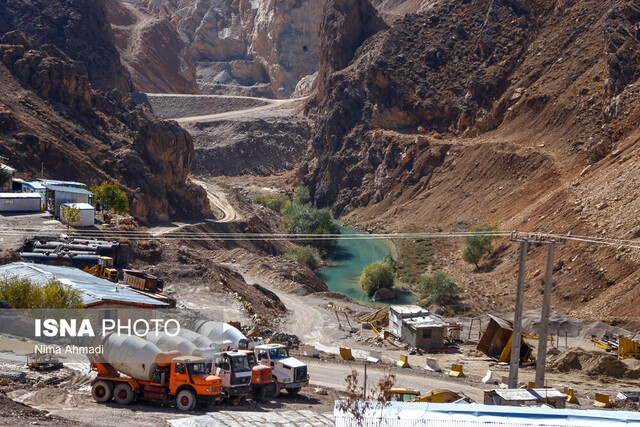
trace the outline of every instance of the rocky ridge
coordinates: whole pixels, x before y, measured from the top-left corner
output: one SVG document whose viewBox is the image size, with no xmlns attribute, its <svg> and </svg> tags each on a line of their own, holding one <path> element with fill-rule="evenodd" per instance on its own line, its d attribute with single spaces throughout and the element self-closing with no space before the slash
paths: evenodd
<svg viewBox="0 0 640 427">
<path fill-rule="evenodd" d="M 575 2 L 508 0 L 433 1 L 369 36 L 355 51 L 352 60 L 335 62 L 331 50 L 345 33 L 362 31 L 362 21 L 348 20 L 332 11 L 368 7 L 357 0 L 328 2 L 323 26 L 336 29 L 323 32 L 320 51 L 319 92 L 317 100 L 308 104 L 308 111 L 318 118 L 313 137 L 314 160 L 308 164 L 307 182 L 318 206 L 329 206 L 345 219 L 392 229 L 464 229 L 476 223 L 498 223 L 505 229 L 566 232 L 637 239 L 639 204 L 628 199 L 628 189 L 639 166 L 637 83 L 639 5 L 637 1 Z M 633 303 L 620 301 L 620 294 L 638 302 L 640 291 L 635 285 L 640 257 L 621 248 L 589 247 L 588 258 L 579 244 L 561 248 L 554 305 L 586 318 L 631 319 Z M 446 268 L 463 279 L 470 303 L 487 308 L 499 300 L 511 305 L 508 279 L 517 267 L 517 254 L 506 250 L 506 244 L 484 278 L 465 269 L 464 263 Z M 532 306 L 538 305 L 539 280 L 530 272 L 532 284 L 527 290 Z M 534 249 L 531 259 L 539 268 L 544 266 L 544 251 Z M 459 251 L 443 243 L 448 260 L 459 260 Z M 508 298 L 495 298 L 505 287 Z"/>
</svg>

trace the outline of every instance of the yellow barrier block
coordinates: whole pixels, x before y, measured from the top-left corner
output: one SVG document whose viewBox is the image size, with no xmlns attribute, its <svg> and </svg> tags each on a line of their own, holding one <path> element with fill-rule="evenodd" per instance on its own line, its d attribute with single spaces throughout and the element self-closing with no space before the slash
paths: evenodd
<svg viewBox="0 0 640 427">
<path fill-rule="evenodd" d="M 463 366 L 460 364 L 452 364 L 451 370 L 448 375 L 454 377 L 465 377 L 465 375 L 463 371 Z"/>
<path fill-rule="evenodd" d="M 567 396 L 566 401 L 569 403 L 577 403 L 579 402 L 576 396 L 575 395 L 575 391 L 571 388 L 565 387 L 563 393 Z"/>
<path fill-rule="evenodd" d="M 535 387 L 535 382 L 533 381 L 529 381 L 527 387 L 527 388 L 532 389 L 536 388 Z"/>
<path fill-rule="evenodd" d="M 408 361 L 408 355 L 400 355 L 400 358 L 398 362 L 397 361 L 397 366 L 401 367 L 402 368 L 410 368 L 410 365 Z"/>
<path fill-rule="evenodd" d="M 355 360 L 355 358 L 352 353 L 352 350 L 349 348 L 340 348 L 340 355 L 342 359 L 351 361 Z"/>
<path fill-rule="evenodd" d="M 593 406 L 607 408 L 611 407 L 611 404 L 609 395 L 597 393 L 595 395 L 595 399 L 593 403 Z"/>
</svg>

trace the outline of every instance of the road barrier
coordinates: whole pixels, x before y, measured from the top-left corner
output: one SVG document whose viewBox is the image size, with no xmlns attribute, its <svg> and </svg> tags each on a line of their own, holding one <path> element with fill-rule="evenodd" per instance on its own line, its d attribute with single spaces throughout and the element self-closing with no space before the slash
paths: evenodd
<svg viewBox="0 0 640 427">
<path fill-rule="evenodd" d="M 355 359 L 350 348 L 340 348 L 340 355 L 342 359 L 350 361 L 354 361 Z"/>
<path fill-rule="evenodd" d="M 593 406 L 601 407 L 603 408 L 607 408 L 611 407 L 611 404 L 609 395 L 598 393 L 595 394 L 595 399 L 593 403 Z"/>
<path fill-rule="evenodd" d="M 452 364 L 451 370 L 448 375 L 452 377 L 465 377 L 465 375 L 463 371 L 463 366 L 460 364 Z"/>
<path fill-rule="evenodd" d="M 408 361 L 408 355 L 400 355 L 400 358 L 397 363 L 397 366 L 403 368 L 410 368 L 410 365 Z"/>
<path fill-rule="evenodd" d="M 564 389 L 563 393 L 568 396 L 567 397 L 566 401 L 569 403 L 580 403 L 575 395 L 575 391 L 572 388 L 564 387 Z"/>
</svg>

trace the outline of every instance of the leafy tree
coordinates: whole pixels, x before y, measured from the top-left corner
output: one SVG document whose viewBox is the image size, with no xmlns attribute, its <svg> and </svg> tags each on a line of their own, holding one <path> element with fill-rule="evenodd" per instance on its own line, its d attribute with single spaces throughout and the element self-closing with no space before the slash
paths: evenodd
<svg viewBox="0 0 640 427">
<path fill-rule="evenodd" d="M 308 187 L 304 186 L 300 186 L 295 189 L 292 197 L 292 201 L 295 203 L 303 205 L 309 203 L 310 201 L 310 193 Z"/>
<path fill-rule="evenodd" d="M 369 264 L 364 268 L 360 278 L 360 284 L 362 289 L 370 296 L 374 294 L 378 290 L 382 288 L 389 288 L 393 287 L 394 281 L 393 272 L 389 264 L 384 261 L 376 261 L 376 262 Z"/>
<path fill-rule="evenodd" d="M 5 275 L 0 278 L 0 300 L 6 301 L 13 307 L 19 309 L 62 309 L 83 308 L 82 292 L 62 283 L 54 278 L 43 284 L 36 283 L 27 278 L 21 278 L 17 276 Z"/>
<path fill-rule="evenodd" d="M 492 252 L 492 242 L 497 236 L 475 235 L 470 235 L 465 238 L 465 244 L 462 250 L 462 257 L 464 261 L 475 264 L 476 268 L 480 268 L 478 264 L 480 260 L 484 255 Z M 498 231 L 498 226 L 483 226 L 477 225 L 471 227 L 469 231 L 472 232 L 489 232 Z"/>
<path fill-rule="evenodd" d="M 383 262 L 387 263 L 393 273 L 396 273 L 397 267 L 397 262 L 393 257 L 391 254 L 387 254 L 382 260 Z"/>
<path fill-rule="evenodd" d="M 453 278 L 442 271 L 436 271 L 423 279 L 420 285 L 420 288 L 426 298 L 428 298 L 430 304 L 436 304 L 442 306 L 453 303 L 456 300 L 460 290 L 457 282 Z"/>
<path fill-rule="evenodd" d="M 12 173 L 8 170 L 4 168 L 0 167 L 0 187 L 4 186 L 7 183 L 11 181 L 12 177 Z"/>
<path fill-rule="evenodd" d="M 302 205 L 292 202 L 285 205 L 282 211 L 285 228 L 288 234 L 340 234 L 340 229 L 337 222 L 328 208 L 318 209 L 309 204 Z M 335 239 L 330 238 L 324 239 L 304 239 L 300 240 L 301 244 L 313 246 L 326 253 L 331 251 L 335 243 Z"/>
<path fill-rule="evenodd" d="M 271 209 L 279 213 L 283 210 L 284 206 L 291 200 L 287 195 L 277 193 L 275 194 L 256 194 L 254 197 L 254 201 L 261 205 Z"/>
<path fill-rule="evenodd" d="M 110 209 L 119 214 L 124 214 L 129 212 L 129 208 L 128 199 L 126 193 L 120 189 L 118 185 L 114 183 L 105 182 L 100 185 L 92 188 L 91 190 L 94 194 L 95 199 L 100 202 L 104 201 L 105 207 L 106 209 Z"/>
<path fill-rule="evenodd" d="M 80 213 L 80 209 L 74 206 L 68 205 L 61 205 L 60 208 L 62 213 L 61 217 L 67 224 L 67 229 L 70 229 L 70 227 L 77 224 L 81 222 Z"/>
<path fill-rule="evenodd" d="M 306 245 L 304 246 L 293 246 L 288 249 L 283 258 L 299 263 L 307 267 L 313 271 L 317 271 L 320 266 L 322 262 L 321 256 L 319 251 L 317 248 Z"/>
</svg>

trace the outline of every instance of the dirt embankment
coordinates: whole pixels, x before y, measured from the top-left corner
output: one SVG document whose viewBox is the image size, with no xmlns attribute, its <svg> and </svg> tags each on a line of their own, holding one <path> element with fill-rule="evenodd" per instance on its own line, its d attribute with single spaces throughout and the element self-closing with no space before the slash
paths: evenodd
<svg viewBox="0 0 640 427">
<path fill-rule="evenodd" d="M 621 361 L 614 355 L 607 354 L 600 351 L 587 351 L 580 348 L 571 348 L 553 357 L 548 366 L 550 372 L 577 373 L 594 377 L 606 377 L 636 379 L 640 378 L 640 363 L 636 360 Z"/>
<path fill-rule="evenodd" d="M 226 96 L 208 95 L 197 96 L 181 95 L 165 95 L 155 94 L 139 93 L 134 95 L 134 100 L 139 104 L 143 104 L 148 106 L 156 117 L 163 119 L 172 119 L 217 114 L 225 112 L 249 109 L 260 106 L 267 105 L 269 101 L 258 98 Z"/>
</svg>

